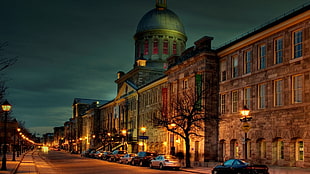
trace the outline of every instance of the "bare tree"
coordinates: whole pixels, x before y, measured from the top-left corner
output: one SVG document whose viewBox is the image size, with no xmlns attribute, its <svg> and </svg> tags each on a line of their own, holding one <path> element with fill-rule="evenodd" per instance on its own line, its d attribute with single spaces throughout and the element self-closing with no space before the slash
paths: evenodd
<svg viewBox="0 0 310 174">
<path fill-rule="evenodd" d="M 5 48 L 8 46 L 8 42 L 3 42 L 1 43 L 0 44 L 0 72 L 4 71 L 4 70 L 13 65 L 17 61 L 17 57 L 9 58 L 11 57 L 6 57 L 4 53 Z M 0 100 L 2 100 L 4 98 L 5 92 L 7 89 L 6 85 L 5 84 L 5 79 L 0 79 Z"/>
<path fill-rule="evenodd" d="M 176 95 L 170 96 L 170 109 L 169 116 L 162 115 L 161 117 L 155 117 L 155 120 L 158 125 L 164 127 L 169 131 L 181 137 L 185 141 L 186 153 L 185 152 L 186 167 L 191 167 L 190 158 L 190 137 L 203 137 L 202 132 L 206 127 L 205 125 L 207 120 L 213 120 L 217 121 L 217 117 L 213 114 L 210 114 L 208 101 L 206 100 L 211 100 L 212 96 L 213 98 L 215 94 L 210 88 L 210 84 L 208 90 L 187 89 L 182 91 Z"/>
</svg>

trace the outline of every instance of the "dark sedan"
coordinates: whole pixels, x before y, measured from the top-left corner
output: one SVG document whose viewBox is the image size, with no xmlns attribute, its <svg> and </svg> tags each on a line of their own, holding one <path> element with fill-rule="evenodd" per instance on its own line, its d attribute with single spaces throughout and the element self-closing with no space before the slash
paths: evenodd
<svg viewBox="0 0 310 174">
<path fill-rule="evenodd" d="M 265 165 L 251 165 L 248 163 L 242 160 L 238 159 L 231 159 L 226 161 L 221 165 L 219 165 L 213 168 L 212 173 L 213 174 L 253 174 L 269 174 L 268 169 L 269 168 Z"/>
</svg>

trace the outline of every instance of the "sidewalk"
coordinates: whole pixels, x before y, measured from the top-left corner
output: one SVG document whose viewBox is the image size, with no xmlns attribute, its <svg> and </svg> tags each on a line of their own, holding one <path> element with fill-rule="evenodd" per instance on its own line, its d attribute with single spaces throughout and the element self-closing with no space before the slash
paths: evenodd
<svg viewBox="0 0 310 174">
<path fill-rule="evenodd" d="M 10 153 L 7 153 L 6 158 L 7 159 L 6 164 L 7 170 L 5 171 L 0 170 L 0 174 L 9 174 L 13 173 L 15 169 L 16 169 L 19 164 L 21 159 L 23 158 L 24 154 L 21 154 L 18 158 L 16 155 L 15 160 L 17 161 L 12 161 L 12 153 L 8 152 Z M 2 161 L 0 160 L 0 163 L 2 167 Z M 1 159 L 2 159 L 2 155 L 0 155 L 0 159 Z"/>
<path fill-rule="evenodd" d="M 208 167 L 194 167 L 190 168 L 181 168 L 180 170 L 191 173 L 204 174 L 211 174 L 212 168 Z"/>
<path fill-rule="evenodd" d="M 269 173 L 272 174 L 310 174 L 310 168 L 305 168 L 289 167 L 285 167 L 269 166 Z M 210 167 L 194 167 L 192 168 L 181 168 L 181 170 L 187 172 L 191 173 L 204 174 L 211 174 L 212 168 Z"/>
</svg>

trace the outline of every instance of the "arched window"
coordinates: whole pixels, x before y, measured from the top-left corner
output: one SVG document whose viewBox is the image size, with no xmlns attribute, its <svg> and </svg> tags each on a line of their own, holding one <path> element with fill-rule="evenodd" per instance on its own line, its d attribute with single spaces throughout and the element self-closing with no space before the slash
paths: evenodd
<svg viewBox="0 0 310 174">
<path fill-rule="evenodd" d="M 273 163 L 275 163 L 279 160 L 283 160 L 284 158 L 284 142 L 282 138 L 275 138 L 273 141 L 272 155 L 272 159 Z"/>
<path fill-rule="evenodd" d="M 149 55 L 149 44 L 148 40 L 145 40 L 144 43 L 144 55 Z"/>
<path fill-rule="evenodd" d="M 158 39 L 154 39 L 153 44 L 153 54 L 158 54 Z"/>
<path fill-rule="evenodd" d="M 221 140 L 220 142 L 219 151 L 219 161 L 225 162 L 223 161 L 225 161 L 227 157 L 226 156 L 226 150 L 225 146 L 226 146 L 225 140 Z"/>
<path fill-rule="evenodd" d="M 261 138 L 262 139 L 258 139 L 257 143 L 257 147 L 258 157 L 261 159 L 265 159 L 267 157 L 266 148 L 266 143 L 265 139 Z"/>
<path fill-rule="evenodd" d="M 303 161 L 304 159 L 304 143 L 302 139 L 296 139 L 295 144 L 295 151 L 296 161 Z"/>
<path fill-rule="evenodd" d="M 238 143 L 236 139 L 234 139 L 230 141 L 230 158 L 238 158 L 239 156 L 239 148 Z"/>
<path fill-rule="evenodd" d="M 164 40 L 163 45 L 163 54 L 167 54 L 166 55 L 168 54 L 168 50 L 169 46 L 168 48 L 169 44 L 168 46 L 168 40 Z"/>
</svg>

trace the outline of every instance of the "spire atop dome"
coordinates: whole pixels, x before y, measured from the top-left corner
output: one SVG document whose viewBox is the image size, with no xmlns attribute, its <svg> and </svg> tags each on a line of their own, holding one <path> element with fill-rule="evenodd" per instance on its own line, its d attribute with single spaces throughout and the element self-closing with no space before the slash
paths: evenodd
<svg viewBox="0 0 310 174">
<path fill-rule="evenodd" d="M 156 0 L 156 8 L 159 9 L 166 9 L 167 7 L 167 0 Z"/>
</svg>

